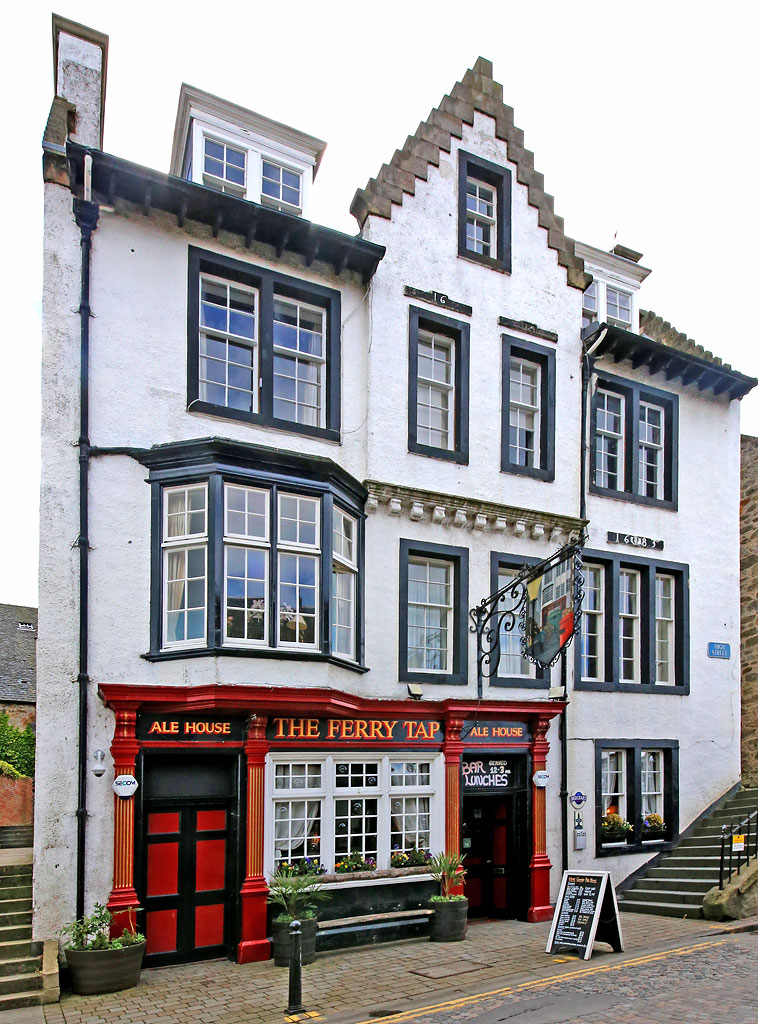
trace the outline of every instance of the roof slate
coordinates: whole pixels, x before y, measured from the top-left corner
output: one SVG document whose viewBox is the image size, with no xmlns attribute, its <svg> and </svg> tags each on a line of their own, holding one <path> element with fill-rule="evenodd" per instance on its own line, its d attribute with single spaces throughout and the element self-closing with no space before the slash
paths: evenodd
<svg viewBox="0 0 758 1024">
<path fill-rule="evenodd" d="M 524 147 L 524 134 L 513 123 L 513 109 L 503 103 L 502 85 L 492 79 L 492 62 L 479 56 L 475 64 L 431 112 L 426 120 L 420 123 L 414 135 L 408 137 L 402 149 L 396 151 L 389 164 L 384 164 L 375 178 L 370 179 L 365 188 L 357 190 L 351 206 L 351 212 L 362 228 L 369 215 L 390 219 L 392 204 L 401 205 L 405 194 L 415 195 L 415 179 L 427 179 L 430 165 L 439 166 L 440 150 L 450 153 L 453 136 L 462 139 L 464 124 L 473 125 L 475 110 L 490 116 L 495 120 L 495 136 L 506 142 L 508 159 L 517 167 L 517 180 L 528 188 L 528 202 L 538 210 L 538 222 L 548 233 L 548 245 L 556 251 L 559 264 L 565 267 L 569 285 L 584 291 L 593 278 L 584 271 L 584 261 L 576 254 L 574 240 L 565 235 L 563 219 L 555 214 L 553 197 L 544 190 L 544 176 L 534 169 L 534 154 Z"/>
<path fill-rule="evenodd" d="M 679 331 L 653 311 L 646 311 L 640 310 L 640 333 L 666 346 L 707 361 L 728 371 L 733 370 L 730 365 L 683 333 Z"/>
<path fill-rule="evenodd" d="M 37 609 L 29 606 L 0 605 L 0 702 L 11 703 L 36 703 L 36 651 L 37 629 Z M 24 630 L 19 628 L 19 623 L 33 623 L 33 630 Z"/>
</svg>

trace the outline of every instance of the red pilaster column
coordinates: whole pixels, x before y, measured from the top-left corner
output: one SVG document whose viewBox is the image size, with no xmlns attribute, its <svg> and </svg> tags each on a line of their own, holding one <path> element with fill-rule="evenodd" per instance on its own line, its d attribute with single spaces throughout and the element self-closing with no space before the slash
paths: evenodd
<svg viewBox="0 0 758 1024">
<path fill-rule="evenodd" d="M 241 935 L 237 953 L 238 963 L 246 963 L 267 960 L 271 957 L 270 944 L 266 937 L 266 914 L 268 890 L 263 872 L 265 803 L 265 758 L 269 748 L 265 735 L 267 717 L 257 716 L 249 723 L 247 739 L 244 745 L 247 763 L 246 876 L 241 889 L 242 907 Z"/>
<path fill-rule="evenodd" d="M 107 906 L 113 915 L 111 927 L 111 936 L 121 935 L 125 927 L 135 928 L 134 914 L 126 914 L 127 908 L 136 908 L 139 902 L 134 886 L 134 796 L 123 798 L 114 794 L 114 851 L 113 886 Z M 136 706 L 117 709 L 114 737 L 111 746 L 115 775 L 133 775 L 139 746 L 136 737 Z"/>
<path fill-rule="evenodd" d="M 445 737 L 443 747 L 445 762 L 445 851 L 450 854 L 459 854 L 460 832 L 460 763 L 463 746 L 460 735 L 464 720 L 447 715 L 445 723 Z"/>
<path fill-rule="evenodd" d="M 535 922 L 550 920 L 553 914 L 553 908 L 550 902 L 550 877 L 551 863 L 546 852 L 546 790 L 532 784 L 532 808 L 533 852 L 530 865 L 531 877 L 531 894 L 528 921 Z M 545 769 L 549 745 L 545 738 L 550 724 L 550 718 L 539 718 L 535 721 L 532 748 L 534 772 Z"/>
</svg>

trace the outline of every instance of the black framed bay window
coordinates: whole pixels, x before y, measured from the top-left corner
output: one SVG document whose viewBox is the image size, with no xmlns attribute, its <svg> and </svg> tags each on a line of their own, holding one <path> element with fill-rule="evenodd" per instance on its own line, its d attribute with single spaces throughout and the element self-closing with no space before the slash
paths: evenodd
<svg viewBox="0 0 758 1024">
<path fill-rule="evenodd" d="M 142 460 L 149 467 L 152 495 L 151 660 L 212 654 L 223 655 L 332 660 L 351 668 L 363 669 L 364 488 L 330 461 L 227 441 L 210 440 L 162 446 L 147 453 Z"/>
<path fill-rule="evenodd" d="M 340 295 L 339 291 L 190 246 L 188 276 L 188 345 L 187 380 L 188 410 L 334 440 L 340 440 Z"/>
<path fill-rule="evenodd" d="M 655 853 L 662 849 L 669 849 L 678 836 L 679 778 L 679 741 L 670 739 L 596 739 L 595 743 L 595 824 L 596 856 L 602 856 L 646 852 Z"/>
<path fill-rule="evenodd" d="M 550 349 L 503 335 L 502 383 L 501 466 L 503 472 L 519 474 L 545 481 L 553 481 L 555 476 L 555 353 Z"/>
<path fill-rule="evenodd" d="M 466 685 L 468 681 L 467 649 L 468 645 L 468 549 L 400 539 L 399 650 L 399 680 L 410 682 Z"/>
<path fill-rule="evenodd" d="M 468 463 L 469 431 L 469 324 L 412 305 L 409 310 L 408 425 L 408 447 L 411 452 L 464 464 Z"/>
</svg>

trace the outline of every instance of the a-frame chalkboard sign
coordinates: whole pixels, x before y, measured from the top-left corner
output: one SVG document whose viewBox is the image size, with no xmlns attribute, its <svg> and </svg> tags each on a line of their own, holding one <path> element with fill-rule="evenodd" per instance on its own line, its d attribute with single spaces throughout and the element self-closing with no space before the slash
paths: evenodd
<svg viewBox="0 0 758 1024">
<path fill-rule="evenodd" d="M 623 952 L 623 942 L 617 902 L 609 872 L 573 872 L 566 871 L 563 876 L 546 949 L 546 953 L 553 953 L 561 949 L 577 949 L 585 960 L 591 957 L 594 941 L 608 942 L 615 952 Z"/>
</svg>

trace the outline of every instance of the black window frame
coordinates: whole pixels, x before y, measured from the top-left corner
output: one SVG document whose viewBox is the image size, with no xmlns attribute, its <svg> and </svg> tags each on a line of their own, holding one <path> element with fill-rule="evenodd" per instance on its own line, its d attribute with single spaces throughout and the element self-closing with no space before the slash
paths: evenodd
<svg viewBox="0 0 758 1024">
<path fill-rule="evenodd" d="M 409 306 L 408 414 L 408 451 L 413 453 L 467 465 L 469 460 L 469 373 L 470 327 L 468 323 L 415 306 Z M 418 416 L 417 411 L 418 377 L 418 341 L 419 329 L 425 329 L 442 334 L 450 338 L 454 346 L 454 409 L 453 449 L 445 449 L 418 442 Z"/>
<path fill-rule="evenodd" d="M 398 677 L 401 682 L 412 682 L 439 685 L 468 685 L 468 625 L 467 618 L 469 549 L 464 547 L 443 545 L 400 538 L 399 556 L 399 619 L 398 648 Z M 409 670 L 408 665 L 408 562 L 414 556 L 436 559 L 451 563 L 454 571 L 452 640 L 453 644 L 453 672 L 442 672 Z"/>
<path fill-rule="evenodd" d="M 511 273 L 511 218 L 511 170 L 460 149 L 459 154 L 458 194 L 458 256 L 504 273 Z M 496 215 L 496 257 L 488 256 L 474 251 L 466 247 L 466 224 L 467 220 L 466 197 L 466 184 L 469 177 L 482 181 L 495 189 L 497 206 Z"/>
<path fill-rule="evenodd" d="M 690 691 L 690 640 L 689 565 L 660 559 L 647 559 L 623 553 L 585 549 L 582 553 L 582 562 L 604 567 L 604 651 L 605 679 L 601 681 L 583 680 L 581 674 L 581 630 L 575 648 L 575 674 L 574 689 L 579 690 L 688 695 Z M 619 678 L 619 641 L 618 628 L 619 606 L 619 572 L 625 568 L 640 571 L 640 682 L 621 682 Z M 674 660 L 676 684 L 655 682 L 655 577 L 658 572 L 674 578 L 675 634 L 675 651 Z"/>
<path fill-rule="evenodd" d="M 341 295 L 338 290 L 309 282 L 256 265 L 193 246 L 188 246 L 188 301 L 187 324 L 188 347 L 187 370 L 187 407 L 188 411 L 340 442 L 341 412 L 340 382 L 341 378 Z M 258 290 L 259 396 L 259 410 L 255 413 L 201 401 L 199 397 L 199 277 L 204 273 L 239 283 Z M 326 314 L 325 427 L 317 427 L 275 417 L 273 413 L 273 321 L 274 299 L 279 296 L 308 303 L 324 309 Z"/>
<path fill-rule="evenodd" d="M 653 855 L 670 849 L 676 844 L 679 834 L 679 741 L 672 739 L 640 739 L 605 738 L 594 740 L 595 756 L 595 856 L 602 857 L 646 853 Z M 633 826 L 633 832 L 629 833 L 625 845 L 610 845 L 602 843 L 602 754 L 604 750 L 624 750 L 626 759 L 625 771 L 626 783 L 627 819 Z M 643 841 L 641 775 L 642 770 L 641 751 L 651 749 L 663 751 L 664 763 L 664 819 L 666 835 L 664 839 L 656 841 Z"/>
<path fill-rule="evenodd" d="M 678 504 L 678 398 L 676 394 L 600 371 L 595 371 L 595 385 L 591 404 L 590 429 L 589 490 L 591 494 L 677 511 Z M 598 390 L 613 392 L 624 397 L 624 489 L 602 487 L 596 483 L 597 465 L 597 455 L 596 451 Z M 649 497 L 638 493 L 639 479 L 639 410 L 641 401 L 662 407 L 664 414 L 663 479 L 664 498 Z"/>
<path fill-rule="evenodd" d="M 201 447 L 193 454 L 190 446 L 178 459 L 168 458 L 162 466 L 160 453 L 152 457 L 148 483 L 151 488 L 151 520 L 150 649 L 144 656 L 149 662 L 211 656 L 313 661 L 327 661 L 354 671 L 365 672 L 365 500 L 365 493 L 360 486 L 353 490 L 343 472 L 332 473 L 323 465 L 327 460 L 298 456 L 292 462 L 283 451 L 267 452 L 261 463 Z M 224 592 L 224 484 L 269 489 L 270 535 L 268 585 L 268 646 L 259 648 L 224 642 L 223 614 Z M 206 483 L 208 488 L 207 528 L 206 641 L 196 646 L 163 647 L 163 493 L 165 488 Z M 320 543 L 318 649 L 304 650 L 276 645 L 277 602 L 277 533 L 278 493 L 320 499 Z M 356 522 L 355 659 L 332 651 L 331 589 L 333 565 L 333 509 L 335 505 L 350 515 Z"/>
<path fill-rule="evenodd" d="M 548 482 L 555 481 L 555 416 L 556 364 L 555 353 L 552 349 L 503 334 L 502 339 L 502 390 L 501 413 L 501 471 L 521 475 Z M 540 365 L 540 468 L 521 466 L 510 461 L 509 427 L 510 397 L 510 368 L 512 356 Z"/>
<path fill-rule="evenodd" d="M 535 678 L 527 678 L 519 676 L 504 676 L 500 674 L 499 666 L 497 673 L 488 680 L 489 686 L 499 688 L 524 688 L 546 690 L 550 685 L 550 670 L 535 664 Z M 502 568 L 514 570 L 519 573 L 524 567 L 538 564 L 541 560 L 535 557 L 514 555 L 500 552 L 491 552 L 490 559 L 490 593 L 494 594 L 500 589 L 498 584 L 499 572 Z"/>
</svg>

